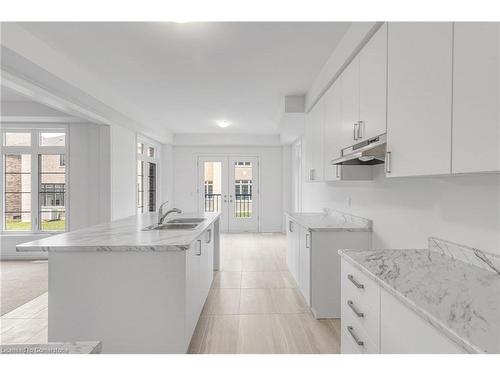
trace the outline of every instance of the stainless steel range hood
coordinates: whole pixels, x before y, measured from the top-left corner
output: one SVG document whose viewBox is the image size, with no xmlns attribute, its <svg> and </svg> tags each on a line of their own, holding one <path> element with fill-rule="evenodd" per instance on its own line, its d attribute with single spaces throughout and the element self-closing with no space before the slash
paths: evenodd
<svg viewBox="0 0 500 375">
<path fill-rule="evenodd" d="M 348 147 L 341 150 L 341 154 L 339 158 L 331 160 L 331 165 L 373 165 L 385 163 L 386 141 L 386 133 L 384 133 L 379 135 L 353 145 L 353 146 Z"/>
</svg>

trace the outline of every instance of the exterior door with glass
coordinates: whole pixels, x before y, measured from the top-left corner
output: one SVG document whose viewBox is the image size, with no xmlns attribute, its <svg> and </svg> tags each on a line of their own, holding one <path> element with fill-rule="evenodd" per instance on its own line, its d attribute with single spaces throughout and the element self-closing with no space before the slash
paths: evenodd
<svg viewBox="0 0 500 375">
<path fill-rule="evenodd" d="M 220 230 L 224 232 L 258 232 L 258 210 L 259 206 L 258 195 L 258 157 L 218 156 L 204 156 L 198 158 L 200 189 L 199 209 L 203 212 L 221 212 Z"/>
</svg>

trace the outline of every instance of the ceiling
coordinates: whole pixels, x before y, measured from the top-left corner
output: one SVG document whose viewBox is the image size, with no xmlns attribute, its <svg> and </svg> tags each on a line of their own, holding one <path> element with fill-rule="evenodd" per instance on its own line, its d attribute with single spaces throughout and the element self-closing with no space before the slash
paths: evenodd
<svg viewBox="0 0 500 375">
<path fill-rule="evenodd" d="M 166 128 L 175 133 L 233 133 L 274 134 L 278 132 L 277 123 L 280 106 L 285 95 L 304 95 L 348 28 L 349 23 L 330 22 L 218 23 L 86 23 L 20 23 L 22 27 L 79 64 L 119 95 L 120 110 L 132 106 L 139 109 L 136 120 L 144 125 L 161 130 Z M 230 121 L 233 125 L 221 130 L 216 124 L 217 119 Z"/>
</svg>

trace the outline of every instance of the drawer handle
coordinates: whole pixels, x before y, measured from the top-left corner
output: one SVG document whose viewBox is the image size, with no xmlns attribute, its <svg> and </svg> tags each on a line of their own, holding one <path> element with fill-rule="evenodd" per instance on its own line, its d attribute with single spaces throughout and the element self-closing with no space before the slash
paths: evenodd
<svg viewBox="0 0 500 375">
<path fill-rule="evenodd" d="M 351 326 L 347 326 L 348 331 L 358 346 L 364 346 L 364 342 L 360 340 L 359 339 L 356 334 L 355 335 L 354 328 Z"/>
<path fill-rule="evenodd" d="M 360 289 L 364 289 L 364 285 L 360 283 L 354 279 L 353 275 L 349 274 L 348 274 L 347 278 L 358 288 Z"/>
<path fill-rule="evenodd" d="M 352 310 L 358 317 L 364 317 L 364 313 L 358 311 L 356 307 L 354 305 L 353 301 L 349 300 L 347 302 L 348 305 Z"/>
</svg>

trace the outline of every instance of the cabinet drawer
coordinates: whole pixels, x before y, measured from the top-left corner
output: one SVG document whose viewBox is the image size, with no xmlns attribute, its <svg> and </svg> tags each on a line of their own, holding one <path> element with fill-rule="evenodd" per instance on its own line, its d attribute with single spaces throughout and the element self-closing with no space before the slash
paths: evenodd
<svg viewBox="0 0 500 375">
<path fill-rule="evenodd" d="M 353 317 L 349 315 L 342 316 L 341 325 L 341 352 L 344 354 L 378 354 L 380 351 L 378 338 L 371 338 L 359 323 Z"/>
<path fill-rule="evenodd" d="M 351 295 L 343 295 L 341 302 L 342 303 L 341 310 L 341 319 L 343 320 L 347 319 L 354 320 L 364 330 L 371 340 L 378 343 L 380 336 L 380 310 L 369 306 L 365 304 L 365 300 L 361 298 L 357 298 Z"/>
<path fill-rule="evenodd" d="M 347 262 L 346 260 L 342 259 L 341 268 L 341 276 L 342 298 L 343 302 L 348 299 L 354 301 L 368 311 L 376 312 L 380 312 L 380 288 L 378 284 L 369 278 L 362 272 Z"/>
</svg>

